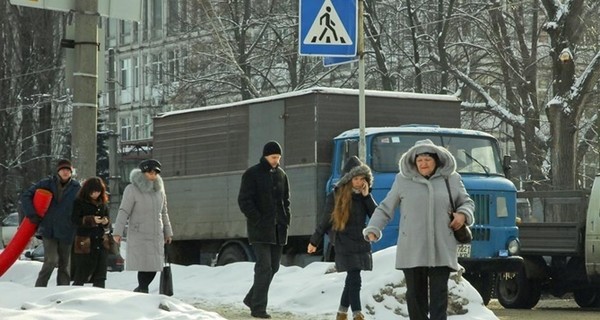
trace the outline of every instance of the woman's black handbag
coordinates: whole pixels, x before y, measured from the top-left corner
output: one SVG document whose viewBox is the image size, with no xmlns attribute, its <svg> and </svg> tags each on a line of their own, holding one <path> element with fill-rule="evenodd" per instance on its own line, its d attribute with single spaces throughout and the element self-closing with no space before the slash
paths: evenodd
<svg viewBox="0 0 600 320">
<path fill-rule="evenodd" d="M 165 265 L 161 273 L 160 280 L 159 289 L 159 293 L 169 296 L 173 296 L 173 281 L 171 268 L 168 255 L 168 248 L 169 248 L 167 244 L 165 244 L 164 255 L 165 253 Z"/>
<path fill-rule="evenodd" d="M 470 243 L 473 239 L 472 233 L 469 227 L 465 223 L 459 229 L 454 231 L 454 236 L 457 241 L 462 244 L 466 244 Z M 450 203 L 452 207 L 452 211 L 449 214 L 451 222 L 454 218 L 453 212 L 456 212 L 456 208 L 451 194 L 449 183 L 447 178 L 445 178 L 445 182 L 448 192 Z"/>
</svg>

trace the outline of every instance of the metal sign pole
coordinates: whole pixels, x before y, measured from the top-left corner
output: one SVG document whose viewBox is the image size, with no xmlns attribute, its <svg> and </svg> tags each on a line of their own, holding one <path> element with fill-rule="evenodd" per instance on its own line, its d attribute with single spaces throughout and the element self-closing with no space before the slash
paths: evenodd
<svg viewBox="0 0 600 320">
<path fill-rule="evenodd" d="M 359 65 L 359 138 L 359 157 L 361 161 L 366 162 L 366 152 L 365 129 L 366 124 L 365 89 L 365 73 L 364 50 L 364 19 L 363 15 L 364 5 L 364 0 L 359 0 L 358 17 L 358 43 L 357 54 L 359 58 L 358 67 Z"/>
</svg>

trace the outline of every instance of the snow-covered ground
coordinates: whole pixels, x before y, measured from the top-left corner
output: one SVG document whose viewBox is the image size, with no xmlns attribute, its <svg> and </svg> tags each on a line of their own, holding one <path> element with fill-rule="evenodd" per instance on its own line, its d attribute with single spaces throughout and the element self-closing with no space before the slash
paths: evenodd
<svg viewBox="0 0 600 320">
<path fill-rule="evenodd" d="M 32 261 L 17 261 L 0 279 L 0 314 L 2 319 L 58 319 L 62 320 L 93 319 L 225 319 L 215 311 L 235 309 L 241 314 L 250 318 L 249 312 L 241 302 L 253 279 L 253 263 L 237 263 L 220 267 L 172 265 L 175 296 L 169 297 L 158 294 L 158 274 L 150 287 L 150 295 L 131 292 L 137 285 L 136 272 L 109 273 L 105 289 L 99 289 L 88 286 L 80 287 L 57 287 L 54 273 L 47 288 L 33 288 L 41 263 Z M 332 263 L 315 262 L 304 268 L 296 267 L 282 267 L 275 277 L 270 289 L 268 310 L 275 319 L 334 319 L 346 273 L 331 273 Z M 394 269 L 395 246 L 374 254 L 374 271 L 362 273 L 362 305 L 367 319 L 408 319 L 405 301 L 405 286 L 403 273 Z M 449 280 L 451 319 L 499 319 L 483 305 L 481 298 L 474 288 L 456 274 L 452 274 Z M 204 306 L 206 311 L 193 306 Z"/>
</svg>

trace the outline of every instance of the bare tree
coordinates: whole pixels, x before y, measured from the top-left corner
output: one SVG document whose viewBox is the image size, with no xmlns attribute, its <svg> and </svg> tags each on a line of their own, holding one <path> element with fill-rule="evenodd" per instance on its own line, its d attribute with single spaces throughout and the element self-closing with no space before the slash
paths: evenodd
<svg viewBox="0 0 600 320">
<path fill-rule="evenodd" d="M 0 6 L 1 28 L 0 37 L 0 53 L 5 63 L 0 66 L 0 128 L 0 207 L 1 211 L 14 210 L 17 200 L 17 195 L 24 187 L 48 173 L 49 161 L 53 156 L 51 152 L 52 110 L 58 91 L 58 80 L 62 78 L 61 67 L 62 63 L 59 44 L 63 28 L 61 15 L 47 11 L 13 6 L 7 2 Z"/>
</svg>

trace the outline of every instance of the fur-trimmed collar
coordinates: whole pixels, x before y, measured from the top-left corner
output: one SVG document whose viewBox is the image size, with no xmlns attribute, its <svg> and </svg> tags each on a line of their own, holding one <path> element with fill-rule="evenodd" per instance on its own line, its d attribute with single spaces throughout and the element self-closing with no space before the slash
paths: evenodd
<svg viewBox="0 0 600 320">
<path fill-rule="evenodd" d="M 130 172 L 130 180 L 132 184 L 140 190 L 140 192 L 145 193 L 161 191 L 164 190 L 163 181 L 160 175 L 157 175 L 157 180 L 153 181 L 148 180 L 138 167 Z"/>
</svg>

